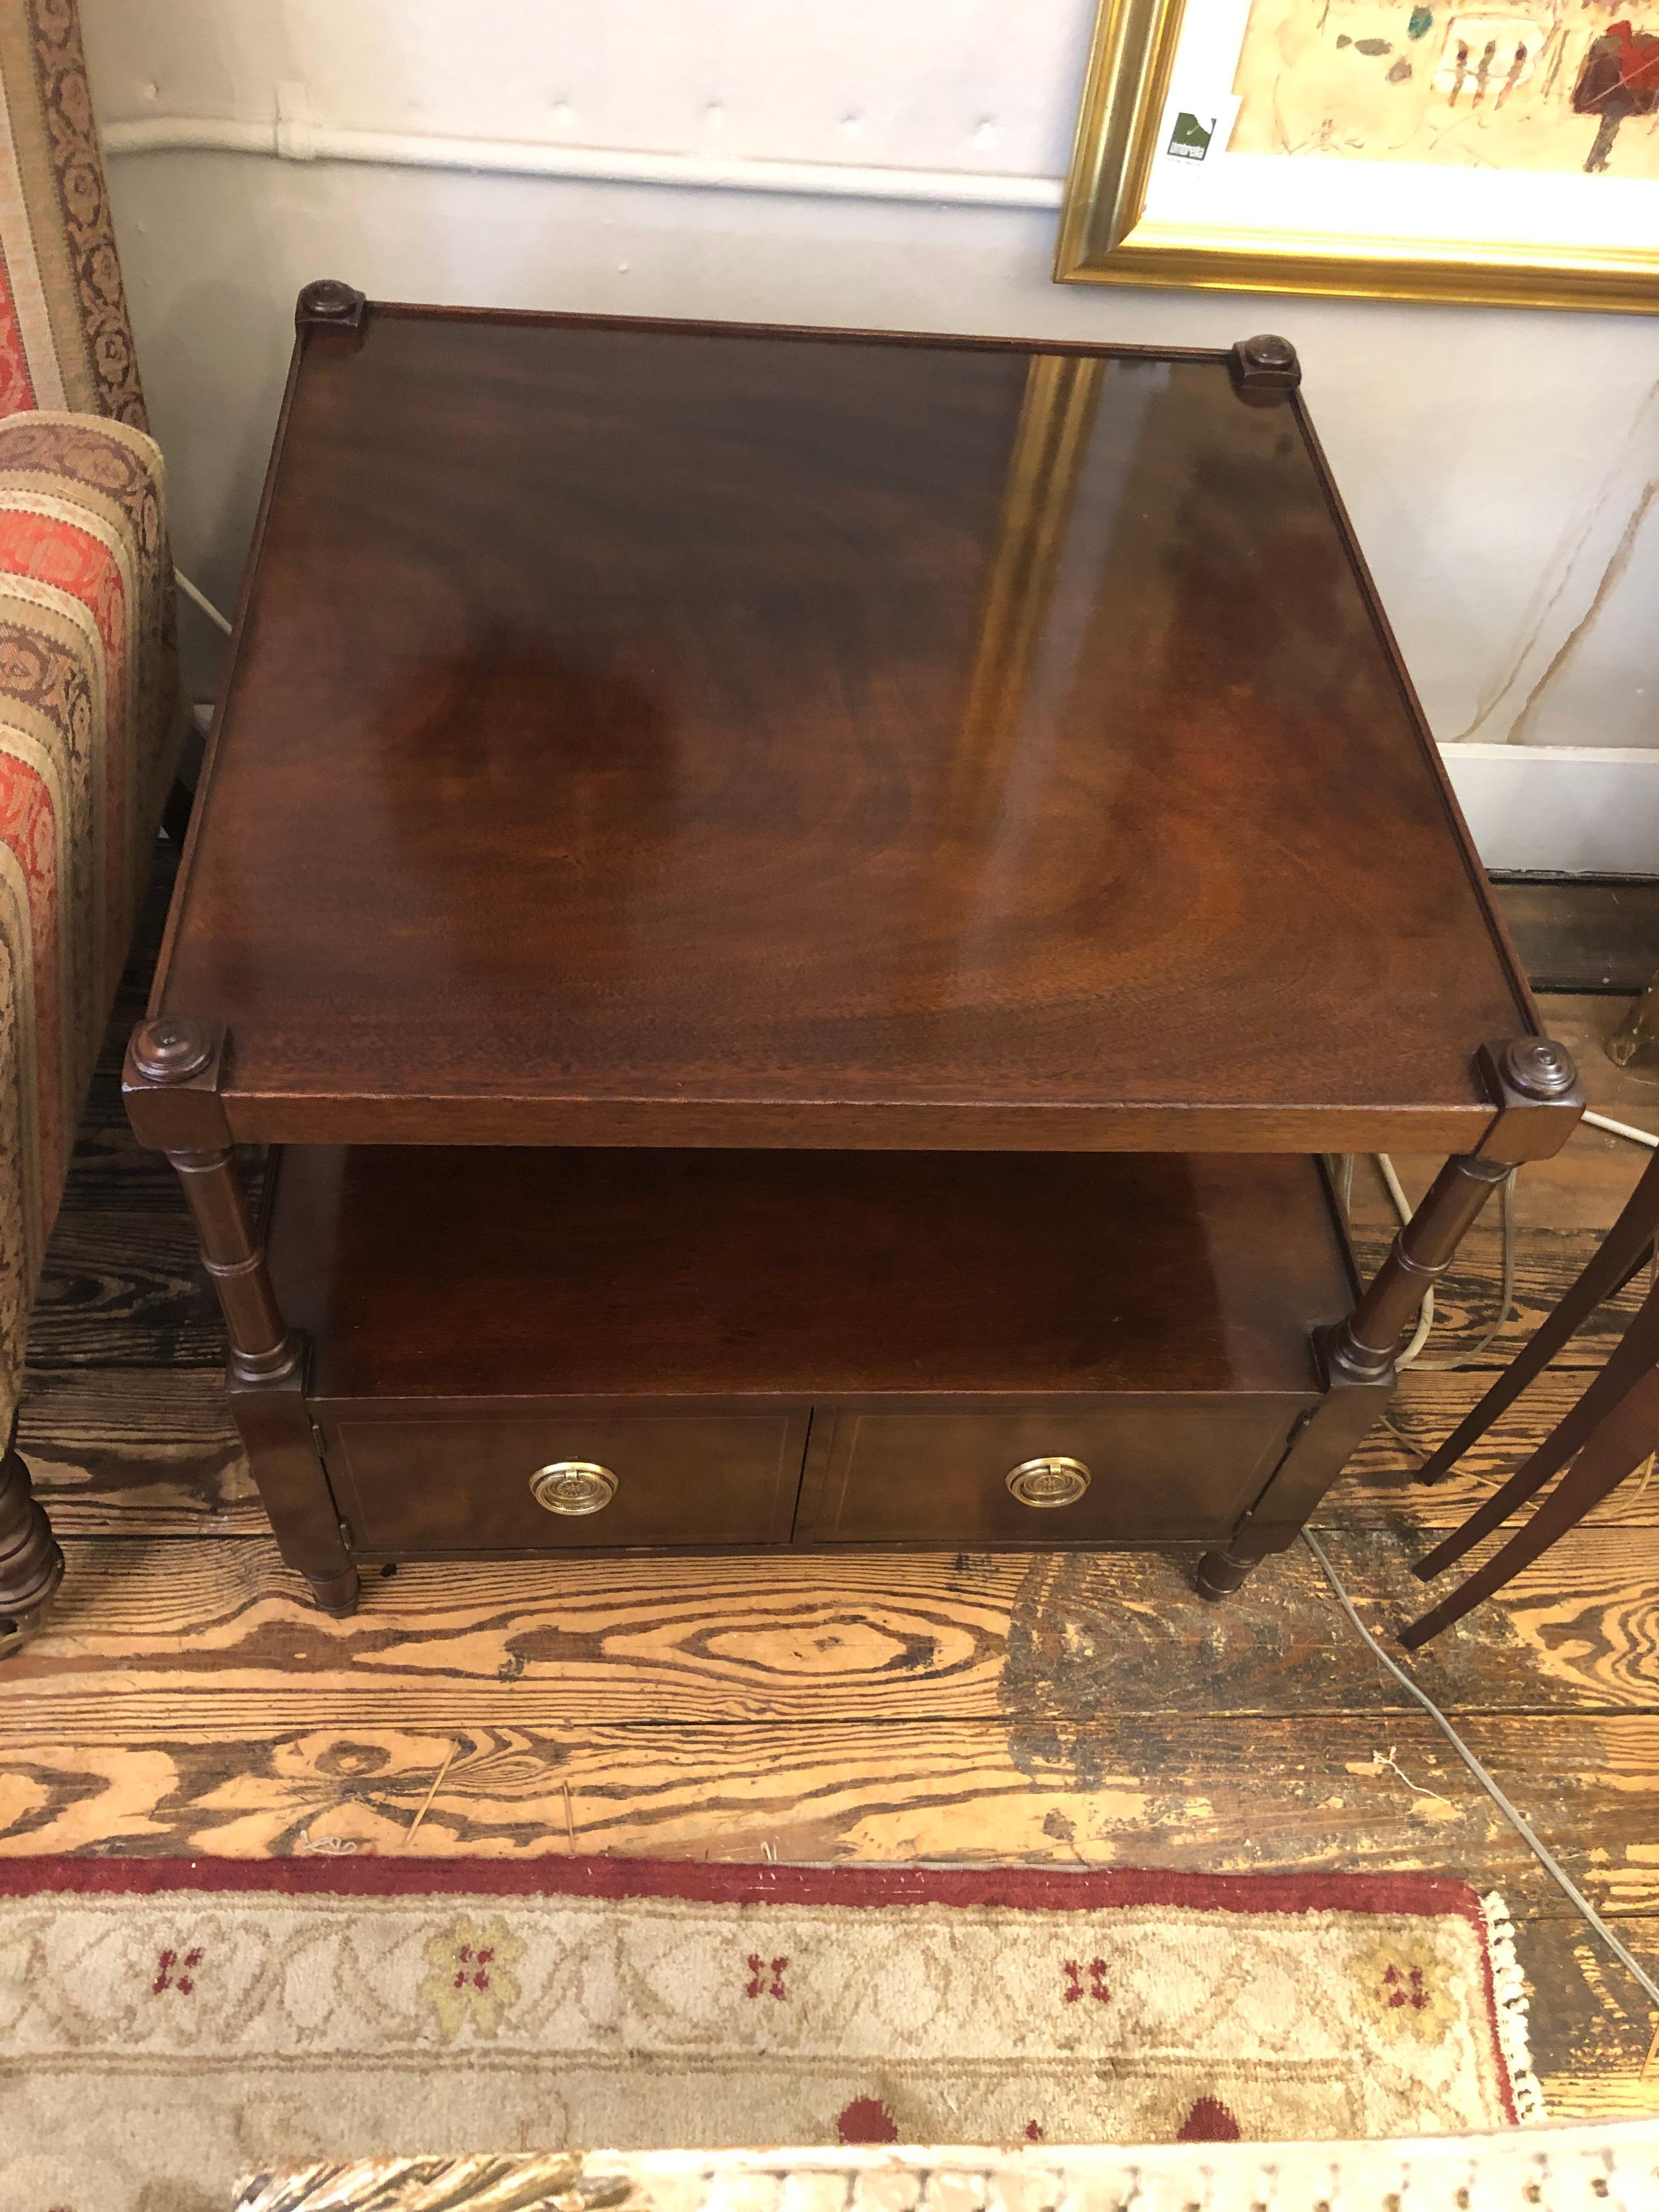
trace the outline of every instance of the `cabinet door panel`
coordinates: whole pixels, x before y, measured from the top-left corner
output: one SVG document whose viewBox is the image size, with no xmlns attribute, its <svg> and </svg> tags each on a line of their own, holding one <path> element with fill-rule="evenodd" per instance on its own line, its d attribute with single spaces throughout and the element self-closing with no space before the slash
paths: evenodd
<svg viewBox="0 0 1659 2212">
<path fill-rule="evenodd" d="M 797 1541 L 927 1542 L 951 1548 L 965 1545 L 1212 1541 L 1227 1534 L 1267 1480 L 1301 1404 L 1289 1400 L 1237 1401 L 1075 1411 L 892 1415 L 827 1408 L 816 1411 Z"/>
<path fill-rule="evenodd" d="M 553 1413 L 537 1416 L 457 1418 L 339 1417 L 324 1425 L 328 1463 L 360 1550 L 397 1553 L 526 1551 L 788 1541 L 793 1517 L 807 1429 L 805 1413 L 727 1416 L 595 1416 Z"/>
</svg>

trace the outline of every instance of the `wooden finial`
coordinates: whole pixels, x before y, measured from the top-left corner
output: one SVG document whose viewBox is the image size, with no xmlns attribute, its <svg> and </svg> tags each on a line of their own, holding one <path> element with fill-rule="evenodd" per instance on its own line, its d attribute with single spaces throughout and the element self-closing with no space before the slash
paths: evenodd
<svg viewBox="0 0 1659 2212">
<path fill-rule="evenodd" d="M 1229 356 L 1229 368 L 1235 387 L 1240 396 L 1254 405 L 1278 404 L 1301 384 L 1301 368 L 1294 345 L 1281 336 L 1263 332 L 1236 343 Z"/>
<path fill-rule="evenodd" d="M 170 1152 L 177 1149 L 218 1149 L 232 1142 L 224 1108 L 218 1093 L 227 1037 L 222 1025 L 188 1015 L 168 1012 L 139 1024 L 130 1042 L 123 1070 L 122 1091 L 131 1127 L 141 1144 Z"/>
<path fill-rule="evenodd" d="M 295 328 L 302 331 L 308 327 L 361 329 L 367 307 L 366 295 L 342 280 L 324 277 L 307 283 L 298 294 L 295 309 Z"/>
<path fill-rule="evenodd" d="M 1574 1061 L 1565 1048 L 1553 1039 L 1534 1036 L 1509 1041 L 1499 1055 L 1499 1071 L 1508 1085 L 1524 1096 L 1541 1100 L 1558 1100 L 1573 1091 L 1578 1079 Z"/>
<path fill-rule="evenodd" d="M 215 1033 L 208 1024 L 189 1017 L 167 1015 L 144 1023 L 135 1033 L 131 1046 L 132 1063 L 138 1073 L 150 1082 L 163 1085 L 181 1084 L 201 1073 L 212 1059 L 216 1041 Z"/>
</svg>

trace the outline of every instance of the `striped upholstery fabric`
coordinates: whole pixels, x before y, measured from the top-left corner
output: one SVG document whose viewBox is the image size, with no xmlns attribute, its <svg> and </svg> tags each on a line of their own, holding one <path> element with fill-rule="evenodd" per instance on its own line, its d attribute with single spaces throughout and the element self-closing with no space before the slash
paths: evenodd
<svg viewBox="0 0 1659 2212">
<path fill-rule="evenodd" d="M 0 416 L 30 409 L 63 409 L 110 416 L 143 430 L 147 425 L 73 0 L 0 0 L 0 94 L 5 109 L 0 138 Z"/>
<path fill-rule="evenodd" d="M 9 1433 L 21 1382 L 29 1309 L 63 1183 L 77 1116 L 150 866 L 155 824 L 173 769 L 179 735 L 170 564 L 163 527 L 161 456 L 148 436 L 72 0 L 0 0 L 0 1423 Z"/>
</svg>

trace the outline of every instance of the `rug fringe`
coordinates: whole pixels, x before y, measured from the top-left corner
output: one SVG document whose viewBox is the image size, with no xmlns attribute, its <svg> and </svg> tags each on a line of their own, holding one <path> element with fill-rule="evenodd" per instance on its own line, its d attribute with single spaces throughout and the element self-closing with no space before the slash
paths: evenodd
<svg viewBox="0 0 1659 2212">
<path fill-rule="evenodd" d="M 1541 2088 L 1530 2063 L 1528 2009 L 1524 1978 L 1518 1958 L 1514 1923 L 1503 1894 L 1494 1890 L 1480 1899 L 1486 1926 L 1492 1965 L 1499 2046 L 1507 2069 L 1517 2116 L 1522 2124 L 1546 2122 L 1548 2117 Z"/>
</svg>

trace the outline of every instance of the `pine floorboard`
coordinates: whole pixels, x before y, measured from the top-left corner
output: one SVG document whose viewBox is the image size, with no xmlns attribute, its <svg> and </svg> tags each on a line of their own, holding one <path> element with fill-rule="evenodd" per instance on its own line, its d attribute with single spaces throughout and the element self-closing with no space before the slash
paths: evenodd
<svg viewBox="0 0 1659 2212">
<path fill-rule="evenodd" d="M 1638 880 L 1511 878 L 1496 884 L 1497 901 L 1521 959 L 1538 989 L 1551 991 L 1606 991 L 1632 994 L 1644 989 L 1659 962 L 1659 878 Z"/>
<path fill-rule="evenodd" d="M 410 1567 L 368 1583 L 359 1614 L 341 1623 L 317 1613 L 271 1546 L 218 1382 L 222 1340 L 170 1170 L 131 1143 L 118 1103 L 119 1049 L 141 1005 L 161 913 L 158 901 L 130 970 L 88 1109 L 36 1315 L 20 1440 L 70 1556 L 63 1598 L 47 1632 L 0 1671 L 0 1854 L 373 1851 L 405 1856 L 555 1856 L 574 1850 L 696 1857 L 1435 1870 L 1504 1890 L 1517 1917 L 1546 2095 L 1560 2115 L 1659 2111 L 1659 2074 L 1640 2078 L 1650 2026 L 1642 2002 L 1429 1722 L 1352 1633 L 1304 1547 L 1270 1561 L 1224 1607 L 1194 1599 L 1182 1561 L 1161 1555 L 841 1555 Z M 1659 1480 L 1620 1492 L 1500 1598 L 1417 1656 L 1413 1671 L 1635 1952 L 1659 1967 Z M 1641 1291 L 1599 1316 L 1452 1482 L 1423 1492 L 1410 1475 L 1581 1267 L 1644 1164 L 1638 1148 L 1587 1129 L 1517 1186 L 1517 1317 L 1473 1371 L 1413 1373 L 1317 1519 L 1321 1536 L 1367 1622 L 1384 1638 L 1426 1600 L 1409 1563 L 1513 1465 L 1578 1395 Z M 1623 1010 L 1618 997 L 1567 996 L 1546 1003 L 1602 1110 L 1659 1130 L 1659 1070 L 1614 1070 L 1599 1048 Z M 1431 1357 L 1473 1347 L 1494 1314 L 1499 1243 L 1494 1222 L 1478 1228 L 1442 1293 Z M 1360 1162 L 1352 1197 L 1356 1250 L 1374 1266 L 1393 1224 L 1381 1179 Z M 1413 1196 L 1437 1164 L 1397 1162 Z"/>
</svg>

